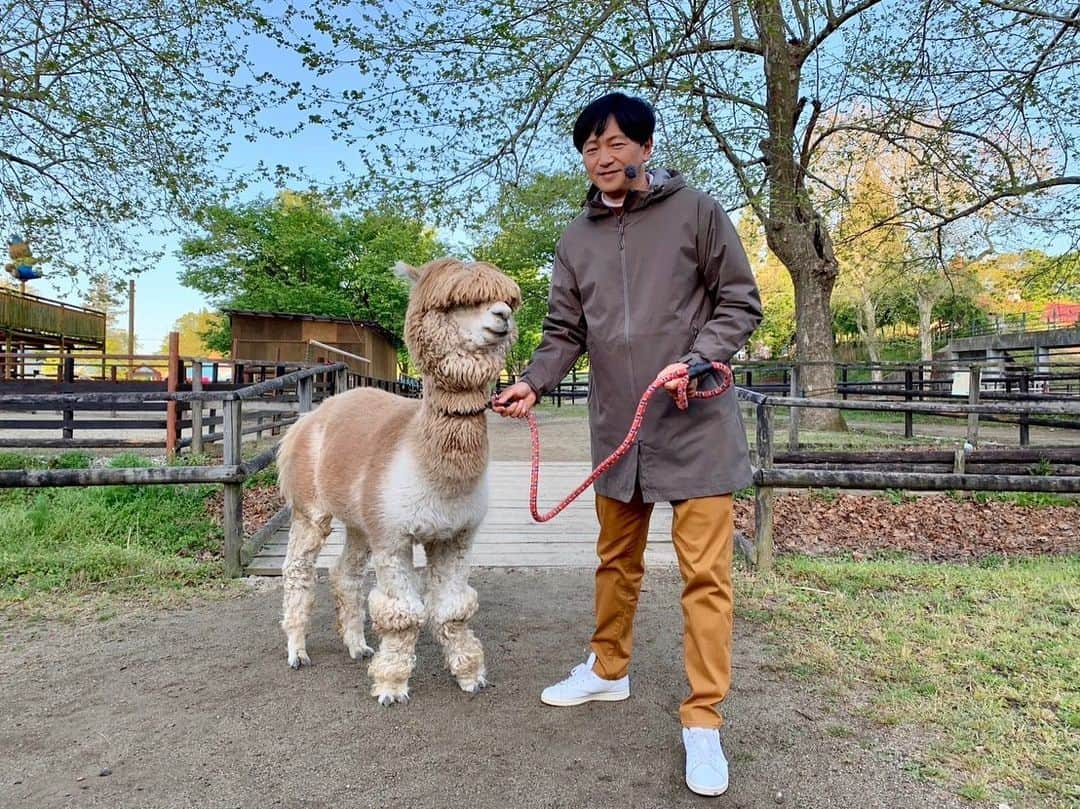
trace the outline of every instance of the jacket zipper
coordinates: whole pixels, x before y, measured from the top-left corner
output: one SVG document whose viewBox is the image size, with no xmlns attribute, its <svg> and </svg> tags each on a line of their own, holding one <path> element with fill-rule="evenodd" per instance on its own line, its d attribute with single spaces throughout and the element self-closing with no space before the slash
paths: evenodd
<svg viewBox="0 0 1080 809">
<path fill-rule="evenodd" d="M 630 288 L 626 262 L 624 241 L 625 229 L 625 211 L 617 217 L 618 223 L 618 246 L 624 293 L 624 339 L 626 343 L 629 368 L 630 387 L 633 387 L 635 377 L 632 352 L 630 341 L 630 319 L 631 315 L 630 304 Z"/>
</svg>

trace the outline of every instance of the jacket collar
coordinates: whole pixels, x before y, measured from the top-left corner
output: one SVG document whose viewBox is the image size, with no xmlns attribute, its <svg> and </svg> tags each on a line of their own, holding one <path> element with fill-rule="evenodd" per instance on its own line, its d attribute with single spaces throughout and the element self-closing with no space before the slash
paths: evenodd
<svg viewBox="0 0 1080 809">
<path fill-rule="evenodd" d="M 679 172 L 672 169 L 657 169 L 652 171 L 652 183 L 648 191 L 643 192 L 632 190 L 628 193 L 624 203 L 624 211 L 639 210 L 666 198 L 685 186 L 685 180 Z M 601 201 L 601 192 L 595 185 L 591 185 L 587 194 L 585 205 L 585 212 L 588 219 L 595 220 L 611 215 L 611 209 Z"/>
</svg>

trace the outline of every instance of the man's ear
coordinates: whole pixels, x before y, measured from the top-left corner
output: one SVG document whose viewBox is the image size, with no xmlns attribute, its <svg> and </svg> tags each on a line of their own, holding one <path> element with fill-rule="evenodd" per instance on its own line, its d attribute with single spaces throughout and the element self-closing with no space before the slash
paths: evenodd
<svg viewBox="0 0 1080 809">
<path fill-rule="evenodd" d="M 654 147 L 652 136 L 643 144 L 643 149 L 644 155 L 643 162 L 648 160 L 651 156 Z"/>
<path fill-rule="evenodd" d="M 395 274 L 402 278 L 412 286 L 416 284 L 420 277 L 420 271 L 416 268 L 402 261 L 398 261 L 393 267 Z"/>
</svg>

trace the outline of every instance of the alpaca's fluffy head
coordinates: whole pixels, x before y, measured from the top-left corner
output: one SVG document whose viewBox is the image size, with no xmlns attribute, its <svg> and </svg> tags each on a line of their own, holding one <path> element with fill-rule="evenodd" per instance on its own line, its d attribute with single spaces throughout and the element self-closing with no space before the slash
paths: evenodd
<svg viewBox="0 0 1080 809">
<path fill-rule="evenodd" d="M 493 265 L 483 262 L 464 262 L 451 258 L 441 258 L 417 268 L 399 262 L 396 271 L 412 284 L 405 324 L 405 340 L 408 350 L 422 372 L 442 388 L 453 391 L 482 389 L 494 381 L 504 366 L 506 354 L 517 335 L 513 312 L 521 303 L 521 294 L 518 285 Z"/>
</svg>

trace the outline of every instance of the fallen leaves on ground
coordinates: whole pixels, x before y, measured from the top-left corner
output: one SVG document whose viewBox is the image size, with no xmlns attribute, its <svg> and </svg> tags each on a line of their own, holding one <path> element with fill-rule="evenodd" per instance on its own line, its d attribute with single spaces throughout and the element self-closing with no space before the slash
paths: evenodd
<svg viewBox="0 0 1080 809">
<path fill-rule="evenodd" d="M 279 493 L 276 486 L 271 484 L 252 487 L 244 490 L 242 504 L 244 535 L 249 537 L 270 520 L 278 510 L 284 506 L 284 502 Z M 224 493 L 220 491 L 215 493 L 208 499 L 207 506 L 208 512 L 221 521 L 223 510 Z"/>
<path fill-rule="evenodd" d="M 1006 501 L 959 499 L 946 495 L 926 495 L 895 502 L 881 495 L 837 494 L 826 497 L 802 494 L 788 494 L 777 497 L 774 512 L 774 546 L 777 551 L 815 555 L 851 553 L 857 558 L 898 552 L 933 561 L 970 561 L 989 556 L 1026 556 L 1080 553 L 1080 506 L 1026 506 Z M 754 501 L 742 499 L 735 504 L 736 529 L 752 537 L 754 529 Z"/>
</svg>

